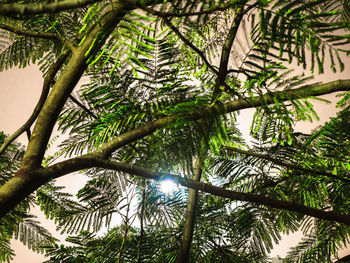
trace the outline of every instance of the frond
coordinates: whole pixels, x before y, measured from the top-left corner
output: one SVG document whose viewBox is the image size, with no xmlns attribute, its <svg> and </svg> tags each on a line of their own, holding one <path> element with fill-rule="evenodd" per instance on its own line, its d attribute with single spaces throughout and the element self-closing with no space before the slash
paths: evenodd
<svg viewBox="0 0 350 263">
<path fill-rule="evenodd" d="M 11 247 L 10 240 L 9 238 L 6 238 L 2 235 L 0 235 L 0 262 L 5 262 L 10 263 L 14 256 L 15 256 L 15 252 L 14 251 Z"/>
<path fill-rule="evenodd" d="M 58 239 L 53 238 L 51 234 L 45 228 L 41 226 L 39 221 L 33 219 L 33 217 L 28 217 L 18 224 L 14 233 L 14 238 L 19 240 L 30 249 L 34 251 L 43 253 L 44 251 L 42 246 L 54 243 Z"/>
<path fill-rule="evenodd" d="M 290 64 L 294 58 L 306 68 L 306 48 L 308 48 L 311 54 L 311 71 L 313 72 L 317 64 L 319 74 L 324 72 L 324 64 L 326 53 L 328 53 L 331 60 L 331 68 L 335 73 L 336 69 L 335 59 L 338 63 L 338 67 L 342 72 L 344 67 L 340 54 L 342 52 L 347 52 L 345 47 L 349 42 L 348 36 L 338 32 L 348 29 L 348 22 L 343 20 L 339 20 L 343 10 L 341 5 L 333 4 L 330 11 L 330 3 L 341 2 L 339 1 L 328 1 L 324 0 L 316 1 L 283 1 L 275 1 L 272 10 L 260 9 L 258 28 L 254 29 L 256 35 L 252 38 L 260 38 L 266 40 L 272 47 L 276 42 L 279 46 L 279 57 L 286 57 Z"/>
<path fill-rule="evenodd" d="M 145 199 L 144 210 L 145 208 L 144 217 L 145 221 L 149 227 L 153 226 L 157 228 L 166 228 L 164 227 L 174 228 L 178 226 L 182 220 L 186 205 L 187 195 L 183 190 L 174 191 L 170 194 L 166 194 L 162 193 L 159 189 L 159 183 L 153 183 L 149 185 L 148 184 Z"/>
</svg>

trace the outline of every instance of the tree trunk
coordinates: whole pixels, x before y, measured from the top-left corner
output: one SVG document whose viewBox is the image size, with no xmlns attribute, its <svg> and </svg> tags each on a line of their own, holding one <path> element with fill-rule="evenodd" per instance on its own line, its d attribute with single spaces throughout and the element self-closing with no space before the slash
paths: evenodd
<svg viewBox="0 0 350 263">
<path fill-rule="evenodd" d="M 180 249 L 177 255 L 176 263 L 187 263 L 189 260 L 190 251 L 192 240 L 194 228 L 195 220 L 195 211 L 197 204 L 198 194 L 198 190 L 190 189 L 189 190 L 188 203 L 185 217 L 185 221 L 183 231 L 183 235 L 181 244 Z M 201 178 L 202 171 L 201 164 L 201 159 L 202 158 L 198 157 L 195 162 L 193 172 L 193 180 L 199 182 Z"/>
<path fill-rule="evenodd" d="M 145 203 L 146 187 L 145 180 L 143 180 L 143 184 L 142 197 L 141 207 L 140 220 L 140 234 L 138 246 L 137 257 L 137 261 L 138 263 L 142 263 L 142 247 L 144 232 L 144 207 Z"/>
</svg>

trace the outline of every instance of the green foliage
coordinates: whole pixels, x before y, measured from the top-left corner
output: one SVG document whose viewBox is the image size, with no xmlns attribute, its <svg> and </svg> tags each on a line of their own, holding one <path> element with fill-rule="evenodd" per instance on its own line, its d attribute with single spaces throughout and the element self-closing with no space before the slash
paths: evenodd
<svg viewBox="0 0 350 263">
<path fill-rule="evenodd" d="M 256 35 L 254 37 L 264 39 L 273 49 L 277 43 L 280 57 L 286 56 L 290 64 L 294 58 L 306 68 L 306 47 L 311 51 L 311 71 L 313 72 L 317 64 L 319 74 L 323 73 L 326 50 L 328 51 L 331 61 L 331 68 L 335 73 L 336 69 L 335 59 L 337 61 L 340 71 L 343 71 L 344 65 L 340 56 L 339 52 L 349 52 L 343 48 L 348 42 L 349 35 L 338 33 L 349 27 L 349 22 L 340 19 L 343 7 L 333 1 L 324 0 L 307 2 L 297 0 L 293 1 L 287 1 L 281 0 L 275 2 L 271 10 L 266 10 L 262 7 L 259 14 L 259 25 L 255 29 Z"/>
<path fill-rule="evenodd" d="M 44 253 L 43 245 L 52 244 L 57 241 L 45 228 L 40 225 L 35 216 L 29 214 L 30 206 L 34 204 L 34 197 L 31 195 L 19 204 L 15 209 L 5 216 L 1 218 L 0 223 L 0 262 L 9 262 L 13 258 L 15 254 L 13 250 L 10 246 L 11 239 L 17 239 L 30 249 L 36 252 Z M 24 151 L 23 146 L 18 143 L 14 143 L 9 145 L 5 152 L 0 157 L 0 185 L 2 185 L 11 178 L 19 167 Z M 7 136 L 2 132 L 0 132 L 0 144 L 3 143 Z"/>
<path fill-rule="evenodd" d="M 71 100 L 65 104 L 58 121 L 59 130 L 70 135 L 61 145 L 58 152 L 46 158 L 42 165 L 46 167 L 59 158 L 72 157 L 93 151 L 125 133 L 158 119 L 176 115 L 176 122 L 119 148 L 109 156 L 110 160 L 192 178 L 194 174 L 193 162 L 200 155 L 204 155 L 202 181 L 228 190 L 302 204 L 311 208 L 349 214 L 349 195 L 350 127 L 349 94 L 344 94 L 339 104 L 343 108 L 337 116 L 308 136 L 293 131 L 295 122 L 319 120 L 309 98 L 287 98 L 284 91 L 307 86 L 314 78 L 295 74 L 290 68 L 294 62 L 313 73 L 317 68 L 320 75 L 328 66 L 333 72 L 345 70 L 344 55 L 349 55 L 349 5 L 347 1 L 325 0 L 310 1 L 294 0 L 225 1 L 221 0 L 189 1 L 176 0 L 147 6 L 141 1 L 136 12 L 130 2 L 125 15 L 111 33 L 99 32 L 84 55 L 87 61 L 86 82 L 75 90 L 79 104 Z M 92 168 L 81 172 L 88 178 L 85 186 L 74 196 L 52 182 L 43 186 L 2 219 L 0 225 L 0 261 L 8 261 L 15 255 L 9 244 L 11 238 L 17 238 L 34 251 L 46 250 L 47 262 L 174 262 L 180 248 L 188 198 L 188 190 L 179 187 L 170 194 L 160 193 L 160 182 L 154 182 L 121 172 Z M 200 192 L 195 210 L 196 216 L 189 262 L 270 262 L 268 254 L 283 235 L 303 229 L 305 237 L 287 256 L 285 262 L 329 262 L 349 241 L 349 228 L 342 224 L 315 219 L 286 210 L 279 210 L 253 203 L 228 200 Z M 95 25 L 101 25 L 104 18 L 103 12 L 110 7 L 110 1 L 100 1 L 87 7 L 50 14 L 1 18 L 1 23 L 32 32 L 49 32 L 70 41 L 72 46 L 82 47 Z M 0 31 L 0 71 L 15 66 L 23 67 L 38 61 L 45 76 L 55 60 L 71 48 L 57 39 L 44 39 L 18 35 Z M 219 116 L 215 113 L 196 120 L 191 119 L 192 113 L 204 109 L 225 107 L 225 103 L 231 101 L 254 103 L 258 98 L 263 102 L 257 107 L 251 125 L 253 144 L 245 154 L 230 151 L 226 146 L 242 149 L 247 147 L 237 124 L 237 112 Z M 212 98 L 214 87 L 221 71 L 219 63 L 226 39 L 232 28 L 232 20 L 240 8 L 245 8 L 244 16 L 229 54 L 230 59 L 220 96 Z M 72 235 L 66 239 L 73 245 L 61 245 L 28 214 L 30 205 L 38 204 L 47 218 L 55 221 L 59 231 Z M 23 153 L 18 144 L 12 144 L 0 158 L 0 185 L 4 184 L 18 169 Z M 6 136 L 0 132 L 0 146 Z M 64 71 L 64 65 L 58 74 Z"/>
<path fill-rule="evenodd" d="M 251 99 L 258 95 L 262 100 L 264 94 L 271 94 L 270 101 L 264 101 L 253 117 L 251 132 L 256 141 L 251 151 L 271 156 L 271 160 L 247 155 L 237 154 L 224 150 L 225 145 L 241 147 L 245 144 L 235 124 L 236 116 L 210 116 L 200 121 L 190 122 L 185 118 L 179 118 L 176 123 L 122 148 L 113 154 L 111 158 L 160 171 L 178 173 L 191 178 L 193 158 L 205 148 L 207 153 L 203 176 L 206 181 L 234 191 L 259 194 L 280 200 L 292 201 L 316 208 L 332 207 L 335 211 L 346 212 L 348 208 L 346 201 L 347 184 L 334 178 L 305 172 L 302 168 L 318 170 L 339 176 L 347 176 L 348 132 L 334 127 L 347 127 L 341 114 L 310 137 L 293 131 L 295 121 L 319 119 L 309 100 L 296 98 L 286 103 L 283 91 L 306 86 L 314 78 L 295 75 L 286 65 L 294 61 L 313 71 L 317 64 L 319 73 L 323 73 L 325 56 L 329 54 L 331 70 L 343 70 L 342 52 L 346 52 L 343 43 L 348 37 L 337 33 L 348 27 L 348 22 L 341 22 L 342 6 L 330 1 L 259 1 L 249 14 L 249 19 L 241 22 L 242 34 L 238 35 L 233 45 L 231 56 L 234 60 L 227 72 L 226 83 L 232 90 L 221 96 L 215 103 L 219 104 L 234 99 Z M 168 28 L 162 19 L 130 13 L 124 20 L 104 46 L 90 59 L 89 82 L 78 91 L 81 101 L 97 118 L 73 104 L 67 104 L 60 118 L 60 129 L 70 133 L 70 137 L 62 145 L 62 152 L 69 156 L 92 150 L 122 134 L 157 118 L 211 106 L 210 95 L 215 83 L 215 76 L 196 52 L 185 42 L 179 42 L 179 35 Z M 48 251 L 51 262 L 88 261 L 108 262 L 122 259 L 127 262 L 175 262 L 176 252 L 179 248 L 188 193 L 182 189 L 167 195 L 159 192 L 159 184 L 143 181 L 124 174 L 95 169 L 86 172 L 91 178 L 77 196 L 79 201 L 73 205 L 72 200 L 60 199 L 57 212 L 49 214 L 58 221 L 61 231 L 78 234 L 81 230 L 99 232 L 104 224 L 109 229 L 106 235 L 98 239 L 88 232 L 81 232 L 79 236 L 68 239 L 79 246 L 51 247 Z M 287 259 L 303 262 L 325 260 L 347 244 L 348 229 L 342 225 L 316 220 L 287 211 L 276 210 L 245 202 L 233 202 L 201 193 L 196 210 L 197 215 L 192 244 L 191 262 L 268 262 L 268 253 L 281 238 L 281 233 L 292 233 L 303 227 L 307 239 L 291 251 Z M 219 56 L 229 28 L 230 17 L 235 11 L 235 6 L 227 11 L 188 17 L 177 17 L 170 20 L 190 43 L 201 50 L 211 63 Z M 159 5 L 159 11 L 171 13 L 181 13 L 204 10 L 224 3 L 202 2 L 197 6 L 194 1 L 173 1 L 171 5 Z M 100 4 L 96 4 L 87 13 L 83 22 L 94 21 Z M 141 227 L 132 226 L 135 215 L 143 222 Z M 121 221 L 115 229 L 114 219 L 118 214 Z M 136 203 L 135 208 L 129 207 L 131 200 Z M 334 147 L 338 142 L 342 142 L 342 147 Z M 119 249 L 107 248 L 112 244 Z M 346 94 L 341 103 L 346 104 Z"/>
</svg>

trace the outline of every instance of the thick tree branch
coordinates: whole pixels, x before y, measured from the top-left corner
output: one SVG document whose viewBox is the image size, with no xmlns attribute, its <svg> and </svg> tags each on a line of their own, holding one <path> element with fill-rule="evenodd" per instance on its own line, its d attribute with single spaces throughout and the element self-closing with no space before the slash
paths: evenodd
<svg viewBox="0 0 350 263">
<path fill-rule="evenodd" d="M 229 31 L 225 40 L 222 50 L 221 57 L 220 56 L 219 76 L 220 80 L 224 81 L 225 78 L 227 73 L 229 60 L 232 47 L 242 20 L 244 13 L 243 5 L 241 8 L 237 8 L 237 12 L 232 23 Z"/>
<path fill-rule="evenodd" d="M 289 163 L 287 163 L 278 159 L 273 158 L 268 155 L 264 154 L 254 153 L 256 152 L 247 151 L 232 147 L 226 146 L 223 148 L 230 151 L 233 151 L 240 154 L 256 157 L 269 161 L 280 166 L 282 166 L 292 170 L 298 170 L 303 172 L 310 173 L 316 175 L 320 175 L 331 178 L 335 179 L 340 180 L 346 183 L 350 183 L 350 179 L 346 177 L 342 177 L 323 171 L 305 168 L 295 164 Z"/>
<path fill-rule="evenodd" d="M 74 44 L 70 41 L 64 37 L 58 34 L 49 32 L 36 32 L 29 30 L 25 30 L 21 29 L 8 25 L 2 23 L 0 26 L 1 29 L 20 35 L 37 38 L 49 39 L 52 40 L 57 40 L 68 47 L 73 51 L 75 48 Z"/>
<path fill-rule="evenodd" d="M 258 107 L 262 105 L 274 103 L 272 95 L 277 95 L 280 100 L 286 101 L 297 98 L 302 98 L 321 95 L 339 91 L 350 91 L 350 80 L 340 80 L 323 84 L 311 85 L 293 90 L 283 91 L 273 93 L 247 100 L 237 100 L 220 105 L 213 106 L 169 116 L 156 120 L 125 133 L 119 136 L 92 153 L 71 159 L 51 166 L 46 168 L 36 168 L 29 162 L 33 159 L 37 161 L 36 151 L 29 149 L 29 153 L 27 156 L 30 166 L 25 165 L 17 172 L 16 176 L 11 179 L 0 188 L 0 217 L 9 212 L 16 205 L 32 192 L 51 179 L 83 169 L 94 167 L 98 167 L 118 170 L 153 179 L 162 179 L 164 175 L 157 173 L 150 173 L 149 170 L 141 169 L 130 169 L 134 166 L 128 166 L 96 158 L 107 156 L 120 147 L 150 134 L 157 130 L 175 122 L 178 117 L 186 117 L 190 120 L 197 120 L 213 114 L 217 115 L 253 107 Z M 181 184 L 185 186 L 235 200 L 248 201 L 271 206 L 277 208 L 286 209 L 323 219 L 336 221 L 350 225 L 350 216 L 338 214 L 331 212 L 322 211 L 294 203 L 272 199 L 264 196 L 245 193 L 239 193 L 181 178 L 174 177 Z M 37 147 L 42 147 L 46 146 L 47 141 L 41 139 L 42 146 L 38 145 Z M 48 134 L 52 134 L 50 130 Z"/>
<path fill-rule="evenodd" d="M 23 158 L 22 165 L 13 178 L 0 187 L 0 217 L 6 214 L 31 193 L 43 184 L 47 182 L 48 178 L 40 176 L 37 171 L 41 169 L 41 163 L 45 153 L 46 147 L 59 114 L 64 104 L 87 67 L 87 61 L 91 52 L 93 53 L 95 49 L 100 48 L 124 15 L 126 11 L 125 5 L 118 3 L 110 5 L 103 15 L 101 19 L 89 33 L 82 44 L 73 53 L 69 61 L 57 80 L 38 115 L 30 140 Z"/>
<path fill-rule="evenodd" d="M 12 3 L 0 4 L 0 15 L 29 15 L 49 13 L 55 13 L 60 11 L 72 9 L 86 6 L 99 1 L 100 0 L 64 0 L 62 1 L 58 1 L 47 3 L 46 2 L 42 3 L 24 4 Z"/>
<path fill-rule="evenodd" d="M 94 167 L 109 169 L 128 173 L 132 175 L 140 176 L 144 178 L 156 180 L 171 179 L 175 181 L 179 184 L 185 187 L 198 190 L 218 196 L 235 200 L 255 203 L 279 209 L 287 210 L 299 213 L 313 217 L 326 220 L 333 221 L 350 225 L 350 215 L 346 214 L 341 214 L 330 211 L 325 211 L 309 207 L 304 205 L 289 201 L 284 201 L 264 196 L 259 194 L 245 193 L 229 190 L 209 184 L 188 179 L 175 175 L 158 172 L 128 164 L 97 158 L 93 154 L 88 154 L 84 156 L 75 158 L 58 163 L 44 169 L 37 170 L 38 178 L 55 178 L 79 170 Z"/>
<path fill-rule="evenodd" d="M 116 4 L 111 4 L 102 16 L 101 20 L 93 28 L 86 37 L 81 45 L 73 53 L 65 68 L 60 75 L 52 89 L 37 119 L 32 135 L 22 162 L 22 168 L 31 169 L 36 167 L 40 167 L 45 151 L 49 139 L 59 114 L 62 108 L 72 91 L 84 72 L 87 66 L 87 60 L 89 59 L 89 55 L 94 53 L 94 50 L 102 46 L 107 38 L 126 12 L 124 4 Z"/>
<path fill-rule="evenodd" d="M 38 116 L 47 97 L 49 93 L 50 87 L 56 74 L 60 69 L 70 52 L 66 52 L 60 56 L 57 60 L 49 69 L 45 78 L 44 77 L 44 81 L 41 94 L 36 106 L 35 107 L 33 112 L 27 121 L 14 133 L 5 140 L 3 144 L 0 148 L 0 154 L 17 138 L 24 132 L 26 131 L 30 131 L 30 127 L 34 122 Z M 28 139 L 30 139 L 30 132 L 28 134 Z"/>
<path fill-rule="evenodd" d="M 57 177 L 83 169 L 94 167 L 99 167 L 123 171 L 153 179 L 161 179 L 163 175 L 151 173 L 149 170 L 141 169 L 130 169 L 134 166 L 127 166 L 97 158 L 107 156 L 117 149 L 129 143 L 153 133 L 153 132 L 170 124 L 175 122 L 178 117 L 185 117 L 189 120 L 197 120 L 201 118 L 205 118 L 209 115 L 218 115 L 248 108 L 257 107 L 262 105 L 274 103 L 273 96 L 278 96 L 280 100 L 286 101 L 298 98 L 304 98 L 312 96 L 317 96 L 339 91 L 350 91 L 350 80 L 340 80 L 322 84 L 311 85 L 292 90 L 285 91 L 281 91 L 254 97 L 247 100 L 237 100 L 220 105 L 216 105 L 174 115 L 167 116 L 149 123 L 127 132 L 119 136 L 101 147 L 93 153 L 65 161 L 46 168 L 35 168 L 40 166 L 42 156 L 38 156 L 38 152 L 43 155 L 48 138 L 37 138 L 30 149 L 28 145 L 26 157 L 28 165 L 23 165 L 15 177 L 11 179 L 0 188 L 0 217 L 7 213 L 30 193 L 51 179 Z M 173 177 L 177 178 L 179 183 L 185 186 L 235 200 L 248 201 L 268 205 L 272 207 L 290 210 L 323 219 L 331 220 L 344 223 L 350 225 L 350 216 L 336 214 L 332 212 L 321 211 L 298 204 L 273 199 L 258 195 L 243 193 L 238 193 L 213 186 L 191 181 L 181 178 Z M 47 132 L 45 126 L 40 128 L 36 136 L 47 137 L 51 134 L 51 130 Z M 51 117 L 50 118 L 53 125 L 48 128 L 52 129 L 56 119 Z M 47 121 L 43 115 L 43 121 Z M 56 102 L 52 97 L 53 103 Z M 34 139 L 31 139 L 30 145 Z"/>
<path fill-rule="evenodd" d="M 273 97 L 277 95 L 280 101 L 287 101 L 299 98 L 306 98 L 312 96 L 317 96 L 340 91 L 350 91 L 350 79 L 348 80 L 340 80 L 322 84 L 310 85 L 292 90 L 275 92 L 261 96 L 257 96 L 250 98 L 240 99 L 225 103 L 221 105 L 215 105 L 211 107 L 204 107 L 200 109 L 168 116 L 159 119 L 148 123 L 144 125 L 122 134 L 99 148 L 96 152 L 102 156 L 107 157 L 114 151 L 123 146 L 151 134 L 160 128 L 163 128 L 170 124 L 175 122 L 178 118 L 183 117 L 194 121 L 202 118 L 206 118 L 211 115 L 219 115 L 244 109 L 257 107 L 268 104 L 273 104 L 274 102 Z"/>
</svg>

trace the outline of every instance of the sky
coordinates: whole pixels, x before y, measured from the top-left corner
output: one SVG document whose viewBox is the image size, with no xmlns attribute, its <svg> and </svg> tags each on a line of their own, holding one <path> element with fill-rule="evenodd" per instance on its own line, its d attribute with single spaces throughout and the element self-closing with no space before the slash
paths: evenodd
<svg viewBox="0 0 350 263">
<path fill-rule="evenodd" d="M 12 69 L 0 73 L 0 87 L 1 91 L 0 102 L 0 129 L 8 134 L 15 132 L 27 119 L 31 114 L 40 95 L 43 80 L 42 75 L 37 66 L 33 65 L 25 69 Z M 307 132 L 328 120 L 330 116 L 335 116 L 336 112 L 334 108 L 334 102 L 332 105 L 316 102 L 315 109 L 319 114 L 320 118 L 320 122 L 316 123 L 301 122 L 296 125 L 296 131 Z M 13 241 L 13 247 L 15 248 L 17 255 L 12 263 L 35 263 L 44 261 L 44 257 L 33 252 L 27 249 L 17 241 Z M 59 183 L 68 186 L 70 190 L 74 192 L 82 186 L 83 182 L 81 175 L 74 174 L 68 175 L 60 179 Z M 275 256 L 279 255 L 284 256 L 286 252 L 286 247 L 296 244 L 300 238 L 300 235 L 294 236 L 295 235 L 284 238 L 281 243 L 282 245 L 278 246 L 273 250 L 271 255 Z M 326 68 L 325 74 L 317 77 L 317 81 L 323 81 L 327 82 L 339 79 L 347 79 L 350 75 L 350 66 L 345 68 L 344 72 L 340 74 L 334 74 Z M 249 133 L 250 122 L 244 121 L 251 117 L 252 111 L 242 111 L 238 120 L 240 123 L 238 127 L 242 129 L 245 133 Z M 54 230 L 54 224 L 45 219 L 38 209 L 35 209 L 35 214 L 39 215 L 39 220 L 44 222 L 45 226 L 49 227 L 50 231 Z M 27 139 L 24 134 L 17 140 L 23 144 L 27 144 Z M 335 101 L 335 95 L 331 94 L 322 97 L 331 100 Z M 344 61 L 345 65 L 350 65 L 350 59 L 345 57 Z M 59 237 L 58 233 L 53 235 Z"/>
</svg>

